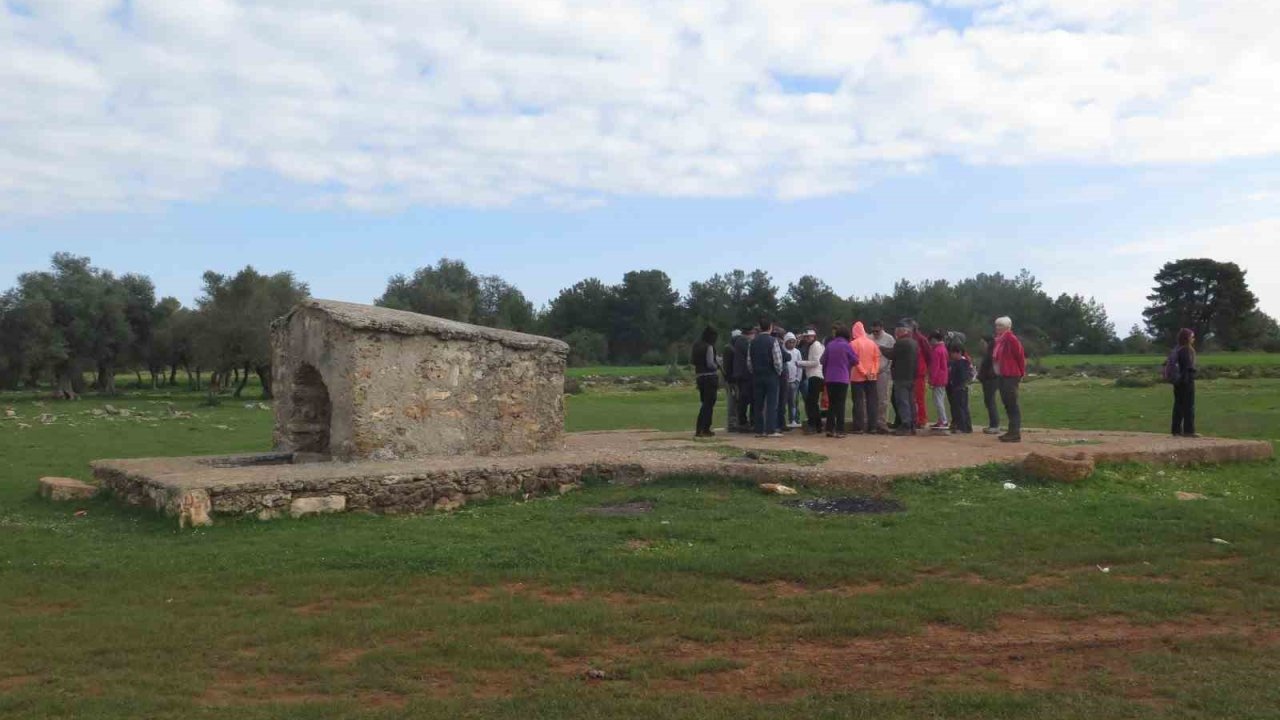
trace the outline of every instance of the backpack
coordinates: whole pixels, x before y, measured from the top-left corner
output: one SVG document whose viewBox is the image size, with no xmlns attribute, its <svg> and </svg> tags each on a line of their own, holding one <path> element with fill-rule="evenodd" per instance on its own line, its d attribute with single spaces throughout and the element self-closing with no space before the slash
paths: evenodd
<svg viewBox="0 0 1280 720">
<path fill-rule="evenodd" d="M 1177 383 L 1180 378 L 1178 355 L 1179 349 L 1175 347 L 1169 353 L 1162 367 L 1162 380 L 1169 383 Z"/>
</svg>

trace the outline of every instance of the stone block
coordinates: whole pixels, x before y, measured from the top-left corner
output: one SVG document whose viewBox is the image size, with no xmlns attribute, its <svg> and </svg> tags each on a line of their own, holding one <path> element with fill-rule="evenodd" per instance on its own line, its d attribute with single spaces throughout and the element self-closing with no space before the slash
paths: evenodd
<svg viewBox="0 0 1280 720">
<path fill-rule="evenodd" d="M 346 510 L 346 497 L 342 495 L 328 495 L 326 496 L 294 498 L 290 505 L 290 513 L 294 518 L 312 514 L 339 512 Z"/>
<path fill-rule="evenodd" d="M 39 479 L 39 492 L 41 496 L 55 502 L 86 499 L 93 497 L 98 492 L 98 487 L 88 484 L 76 479 L 61 477 L 44 477 Z"/>
<path fill-rule="evenodd" d="M 1068 483 L 1077 482 L 1086 478 L 1093 473 L 1095 466 L 1093 459 L 1082 452 L 1071 457 L 1037 453 L 1033 452 L 1024 459 L 1021 466 L 1024 472 L 1030 476 L 1045 480 Z"/>
</svg>

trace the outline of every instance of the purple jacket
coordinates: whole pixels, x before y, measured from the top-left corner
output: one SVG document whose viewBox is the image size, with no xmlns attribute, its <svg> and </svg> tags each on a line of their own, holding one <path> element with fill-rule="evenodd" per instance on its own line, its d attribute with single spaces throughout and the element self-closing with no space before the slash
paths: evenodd
<svg viewBox="0 0 1280 720">
<path fill-rule="evenodd" d="M 821 362 L 826 383 L 850 384 L 851 370 L 858 364 L 858 356 L 847 339 L 836 337 L 827 344 Z"/>
</svg>

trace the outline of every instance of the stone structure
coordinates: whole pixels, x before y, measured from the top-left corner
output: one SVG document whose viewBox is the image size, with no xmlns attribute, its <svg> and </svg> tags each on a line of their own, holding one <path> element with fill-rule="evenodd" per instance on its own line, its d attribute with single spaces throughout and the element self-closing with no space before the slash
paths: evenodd
<svg viewBox="0 0 1280 720">
<path fill-rule="evenodd" d="M 98 487 L 88 484 L 76 479 L 61 477 L 41 477 L 38 482 L 40 496 L 56 502 L 72 500 L 79 500 L 92 498 L 98 491 Z"/>
<path fill-rule="evenodd" d="M 568 346 L 559 340 L 461 323 L 398 310 L 333 301 L 308 300 L 274 323 L 272 331 L 275 444 L 279 451 L 294 454 L 294 459 L 387 460 L 459 455 L 513 455 L 556 449 L 563 438 L 563 382 Z"/>
</svg>

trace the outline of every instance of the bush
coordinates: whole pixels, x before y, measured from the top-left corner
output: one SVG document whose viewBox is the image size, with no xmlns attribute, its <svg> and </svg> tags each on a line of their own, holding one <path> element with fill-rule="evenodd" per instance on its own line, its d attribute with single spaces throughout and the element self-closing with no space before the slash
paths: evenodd
<svg viewBox="0 0 1280 720">
<path fill-rule="evenodd" d="M 563 338 L 570 347 L 568 364 L 573 367 L 578 367 L 602 364 L 607 359 L 608 345 L 607 339 L 603 334 L 585 329 L 577 329 Z"/>
<path fill-rule="evenodd" d="M 584 387 L 578 378 L 570 377 L 566 377 L 564 380 L 564 384 L 563 393 L 569 395 L 576 395 L 584 392 Z"/>
<path fill-rule="evenodd" d="M 640 357 L 639 362 L 642 365 L 654 366 L 663 365 L 667 362 L 663 352 L 656 350 L 651 350 L 646 352 Z"/>
</svg>

